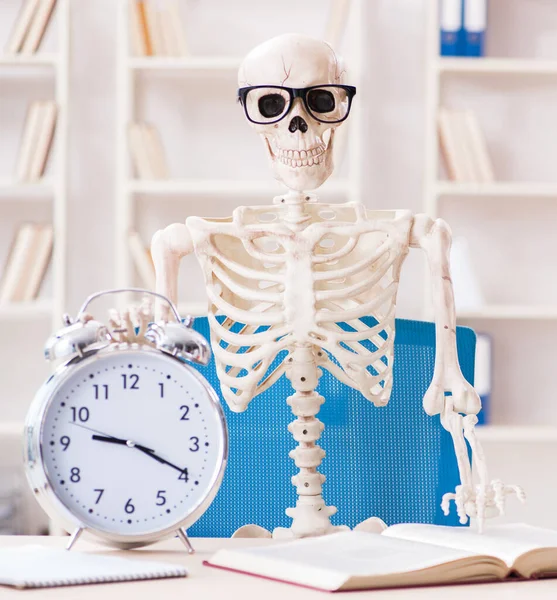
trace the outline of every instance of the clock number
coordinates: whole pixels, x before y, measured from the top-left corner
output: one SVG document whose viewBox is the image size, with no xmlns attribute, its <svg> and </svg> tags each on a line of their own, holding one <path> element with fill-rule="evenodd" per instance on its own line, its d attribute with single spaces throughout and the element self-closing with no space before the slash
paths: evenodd
<svg viewBox="0 0 557 600">
<path fill-rule="evenodd" d="M 95 504 L 98 504 L 101 499 L 102 496 L 104 492 L 104 489 L 93 489 L 95 490 L 93 491 L 98 493 L 98 496 L 95 502 Z"/>
<path fill-rule="evenodd" d="M 189 406 L 185 405 L 183 405 L 179 407 L 181 408 L 179 409 L 183 411 L 180 420 L 189 420 L 189 417 L 187 416 L 189 412 Z"/>
<path fill-rule="evenodd" d="M 70 444 L 71 439 L 67 436 L 63 436 L 60 438 L 60 442 L 63 447 L 63 451 L 66 451 L 68 447 Z"/>
<path fill-rule="evenodd" d="M 93 386 L 95 395 L 95 399 L 97 400 L 101 397 L 99 396 L 104 396 L 104 400 L 108 400 L 108 385 L 104 384 L 101 386 L 94 384 Z M 102 388 L 102 391 L 99 389 Z"/>
<path fill-rule="evenodd" d="M 131 514 L 135 511 L 135 507 L 132 503 L 132 499 L 130 497 L 127 502 L 125 506 L 125 511 L 127 514 Z"/>
<path fill-rule="evenodd" d="M 157 501 L 156 503 L 158 506 L 162 506 L 166 504 L 166 498 L 164 495 L 166 492 L 166 490 L 159 490 L 157 494 Z"/>
<path fill-rule="evenodd" d="M 71 482 L 76 483 L 80 481 L 81 480 L 80 473 L 80 469 L 76 467 L 75 467 L 71 469 L 70 474 L 71 472 L 70 478 Z"/>
<path fill-rule="evenodd" d="M 72 415 L 72 419 L 74 423 L 77 420 L 84 422 L 88 421 L 90 415 L 88 407 L 83 407 L 77 408 L 74 406 L 71 407 Z"/>
<path fill-rule="evenodd" d="M 164 383 L 159 383 L 160 393 L 160 397 L 163 398 L 164 398 Z"/>
<path fill-rule="evenodd" d="M 128 375 L 124 374 L 122 374 L 123 382 L 123 388 L 126 389 L 137 390 L 139 389 L 138 384 L 139 379 L 139 375 L 135 374 Z"/>
<path fill-rule="evenodd" d="M 199 449 L 199 438 L 194 436 L 195 437 L 190 437 L 190 441 L 192 442 L 192 447 L 189 448 L 189 450 L 193 452 L 197 452 Z"/>
<path fill-rule="evenodd" d="M 186 467 L 181 473 L 179 477 L 178 478 L 179 480 L 183 480 L 186 484 L 189 480 L 189 477 L 188 470 Z"/>
</svg>

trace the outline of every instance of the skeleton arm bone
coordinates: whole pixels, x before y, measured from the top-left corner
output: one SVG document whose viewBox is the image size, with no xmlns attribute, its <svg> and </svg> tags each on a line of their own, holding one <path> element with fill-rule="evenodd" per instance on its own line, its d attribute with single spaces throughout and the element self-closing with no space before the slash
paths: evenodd
<svg viewBox="0 0 557 600">
<path fill-rule="evenodd" d="M 461 482 L 454 494 L 444 494 L 442 506 L 447 515 L 450 499 L 454 500 L 461 523 L 465 523 L 468 516 L 477 517 L 480 532 L 485 518 L 504 513 L 505 496 L 515 492 L 520 501 L 524 501 L 524 492 L 518 486 L 505 486 L 497 481 L 489 482 L 485 457 L 474 430 L 477 419 L 476 415 L 481 408 L 481 402 L 474 388 L 465 380 L 459 366 L 456 342 L 456 320 L 452 282 L 450 276 L 449 259 L 451 243 L 451 233 L 447 224 L 441 219 L 433 221 L 426 215 L 416 215 L 410 237 L 410 246 L 422 248 L 426 253 L 430 270 L 436 326 L 436 352 L 433 379 L 423 399 L 424 409 L 429 415 L 440 414 L 443 427 L 450 433 L 453 440 Z M 473 482 L 472 467 L 468 458 L 466 440 L 472 452 L 472 458 L 480 483 L 476 487 Z M 445 392 L 450 392 L 451 396 L 445 396 Z"/>
<path fill-rule="evenodd" d="M 156 232 L 151 242 L 151 252 L 156 274 L 156 291 L 166 296 L 175 304 L 177 300 L 177 289 L 179 265 L 182 258 L 193 251 L 193 243 L 186 224 L 176 223 Z M 157 302 L 156 319 L 168 319 L 169 308 L 166 304 Z"/>
</svg>

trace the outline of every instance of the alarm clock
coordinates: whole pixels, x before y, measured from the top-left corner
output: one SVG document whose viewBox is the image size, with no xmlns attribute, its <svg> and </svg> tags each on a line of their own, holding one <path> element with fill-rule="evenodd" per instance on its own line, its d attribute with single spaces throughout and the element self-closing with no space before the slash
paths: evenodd
<svg viewBox="0 0 557 600">
<path fill-rule="evenodd" d="M 192 553 L 186 530 L 204 513 L 217 493 L 225 470 L 228 441 L 224 415 L 217 394 L 204 378 L 187 363 L 207 364 L 211 354 L 207 340 L 191 328 L 191 320 L 182 322 L 174 305 L 164 296 L 144 290 L 128 288 L 96 293 L 87 299 L 74 320 L 64 316 L 65 327 L 48 340 L 45 350 L 47 360 L 66 360 L 39 389 L 32 403 L 25 422 L 25 466 L 27 478 L 39 502 L 50 518 L 71 533 L 69 549 L 84 531 L 118 548 L 139 547 L 177 534 Z M 151 295 L 168 304 L 174 320 L 149 323 L 143 335 L 119 329 L 117 336 L 105 325 L 91 318 L 85 311 L 91 301 L 103 295 L 122 292 L 139 292 Z"/>
</svg>

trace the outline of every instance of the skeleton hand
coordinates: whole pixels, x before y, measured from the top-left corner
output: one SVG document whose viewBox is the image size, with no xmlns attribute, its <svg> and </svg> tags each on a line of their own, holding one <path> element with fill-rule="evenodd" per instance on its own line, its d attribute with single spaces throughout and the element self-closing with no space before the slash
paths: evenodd
<svg viewBox="0 0 557 600">
<path fill-rule="evenodd" d="M 482 532 L 485 518 L 490 518 L 504 514 L 506 497 L 510 495 L 516 495 L 520 502 L 524 503 L 526 498 L 524 490 L 520 486 L 512 485 L 506 485 L 500 480 L 494 480 L 486 485 L 461 485 L 457 486 L 454 493 L 447 493 L 443 495 L 441 507 L 445 515 L 449 514 L 451 499 L 455 502 L 456 509 L 461 524 L 466 524 L 468 517 L 478 517 L 478 531 Z"/>
<path fill-rule="evenodd" d="M 521 502 L 525 502 L 525 494 L 520 486 L 503 484 L 500 480 L 493 480 L 488 483 L 488 476 L 485 458 L 482 448 L 475 435 L 475 426 L 478 420 L 475 415 L 462 416 L 456 411 L 451 397 L 446 397 L 445 402 L 445 407 L 441 417 L 442 426 L 452 435 L 462 485 L 457 486 L 454 493 L 444 494 L 441 505 L 444 514 L 448 516 L 451 499 L 455 502 L 457 513 L 462 524 L 466 523 L 468 517 L 476 517 L 478 521 L 478 530 L 482 532 L 485 519 L 504 514 L 506 496 L 515 494 Z M 465 442 L 468 442 L 479 479 L 478 485 L 473 483 L 472 471 Z"/>
<path fill-rule="evenodd" d="M 153 319 L 153 306 L 150 298 L 144 298 L 140 306 L 133 306 L 125 310 L 121 313 L 115 309 L 109 310 L 109 322 L 112 329 L 112 337 L 121 342 L 141 342 L 149 324 Z"/>
</svg>

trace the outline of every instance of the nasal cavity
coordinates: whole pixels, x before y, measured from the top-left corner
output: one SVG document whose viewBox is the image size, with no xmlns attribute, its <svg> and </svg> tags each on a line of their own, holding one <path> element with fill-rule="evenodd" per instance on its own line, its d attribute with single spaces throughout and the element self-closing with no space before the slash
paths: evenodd
<svg viewBox="0 0 557 600">
<path fill-rule="evenodd" d="M 305 120 L 299 116 L 295 116 L 290 122 L 289 127 L 289 132 L 293 133 L 298 130 L 304 133 L 308 130 L 308 126 Z"/>
</svg>

